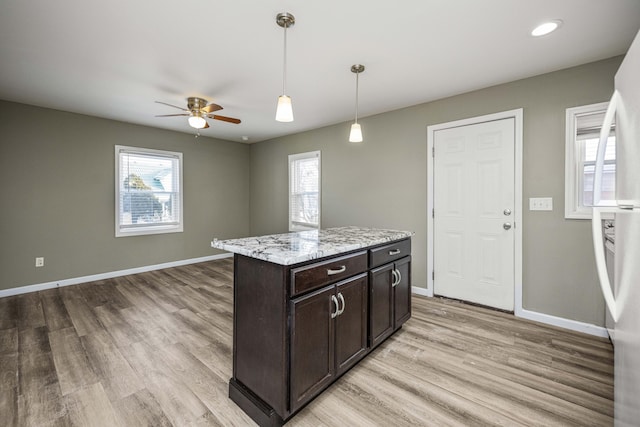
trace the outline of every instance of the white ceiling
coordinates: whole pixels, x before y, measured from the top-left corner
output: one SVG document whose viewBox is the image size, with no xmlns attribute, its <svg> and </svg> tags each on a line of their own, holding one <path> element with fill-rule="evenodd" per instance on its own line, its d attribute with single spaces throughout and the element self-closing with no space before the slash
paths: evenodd
<svg viewBox="0 0 640 427">
<path fill-rule="evenodd" d="M 409 0 L 399 1 L 361 0 L 287 1 L 269 0 L 188 0 L 184 1 L 144 0 L 77 1 L 67 0 L 2 0 L 0 7 L 0 99 L 173 130 L 193 133 L 185 117 L 157 118 L 153 116 L 180 112 L 153 102 L 157 101 L 186 106 L 187 96 L 200 96 L 225 107 L 219 114 L 242 119 L 240 126 L 212 120 L 203 135 L 229 140 L 254 142 L 354 119 L 355 75 L 350 72 L 351 64 L 362 63 L 367 69 L 360 77 L 360 117 L 367 116 L 626 53 L 640 26 L 640 0 Z M 284 11 L 294 14 L 297 23 L 288 32 L 288 62 L 287 93 L 293 98 L 295 122 L 281 123 L 274 121 L 276 101 L 282 90 L 283 30 L 275 22 L 275 15 Z M 528 35 L 535 25 L 551 18 L 565 21 L 559 31 L 539 39 Z"/>
</svg>

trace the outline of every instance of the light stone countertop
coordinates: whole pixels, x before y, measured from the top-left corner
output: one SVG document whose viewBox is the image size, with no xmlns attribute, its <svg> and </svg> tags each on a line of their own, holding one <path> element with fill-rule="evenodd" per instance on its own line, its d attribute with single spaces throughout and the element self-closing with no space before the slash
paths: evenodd
<svg viewBox="0 0 640 427">
<path fill-rule="evenodd" d="M 225 240 L 214 239 L 211 243 L 211 247 L 282 265 L 291 265 L 306 261 L 347 252 L 371 246 L 399 240 L 410 237 L 414 234 L 413 232 L 349 226 L 316 230 Z"/>
</svg>

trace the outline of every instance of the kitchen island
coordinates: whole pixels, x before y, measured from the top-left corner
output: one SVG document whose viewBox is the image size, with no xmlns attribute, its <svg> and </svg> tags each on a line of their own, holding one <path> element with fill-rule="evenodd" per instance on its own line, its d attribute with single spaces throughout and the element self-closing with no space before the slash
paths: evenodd
<svg viewBox="0 0 640 427">
<path fill-rule="evenodd" d="M 229 397 L 261 426 L 280 426 L 378 345 L 401 327 L 411 317 L 411 232 L 355 227 L 334 228 L 228 240 L 213 240 L 212 247 L 234 252 L 233 375 L 229 383 Z"/>
</svg>

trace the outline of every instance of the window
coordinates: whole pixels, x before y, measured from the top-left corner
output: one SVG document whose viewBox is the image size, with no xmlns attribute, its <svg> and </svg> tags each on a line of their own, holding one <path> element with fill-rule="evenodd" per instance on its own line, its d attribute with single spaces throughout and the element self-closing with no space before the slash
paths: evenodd
<svg viewBox="0 0 640 427">
<path fill-rule="evenodd" d="M 300 231 L 320 228 L 320 184 L 321 158 L 320 151 L 301 153 L 302 154 L 289 155 L 289 231 Z"/>
<path fill-rule="evenodd" d="M 157 234 L 183 231 L 182 196 L 182 153 L 155 150 L 122 146 L 115 146 L 116 192 L 115 210 L 116 224 L 116 237 L 150 234 Z"/>
<path fill-rule="evenodd" d="M 566 109 L 566 143 L 565 166 L 565 218 L 572 219 L 590 219 L 593 202 L 593 190 L 596 156 L 601 129 L 608 103 L 601 103 Z M 607 142 L 602 179 L 601 205 L 613 205 L 615 201 L 615 171 L 616 165 L 615 124 L 614 124 Z"/>
</svg>

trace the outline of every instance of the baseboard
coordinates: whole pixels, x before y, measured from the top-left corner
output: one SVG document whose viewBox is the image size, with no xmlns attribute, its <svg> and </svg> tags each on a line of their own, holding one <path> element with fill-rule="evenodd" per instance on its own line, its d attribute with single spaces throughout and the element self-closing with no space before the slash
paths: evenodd
<svg viewBox="0 0 640 427">
<path fill-rule="evenodd" d="M 558 327 L 601 337 L 608 338 L 608 333 L 606 328 L 587 323 L 563 318 L 523 309 L 516 312 L 516 316 L 522 318 Z"/>
<path fill-rule="evenodd" d="M 54 288 L 101 280 L 128 275 L 174 267 L 232 257 L 233 253 L 224 253 L 218 255 L 174 261 L 160 264 L 151 265 L 91 275 L 37 284 L 30 285 L 2 290 L 0 290 L 0 298 L 5 297 L 33 292 L 45 290 Z"/>
<path fill-rule="evenodd" d="M 412 286 L 412 293 L 415 294 L 423 296 L 431 296 L 428 294 L 428 290 L 425 288 L 418 287 L 414 286 Z"/>
</svg>

